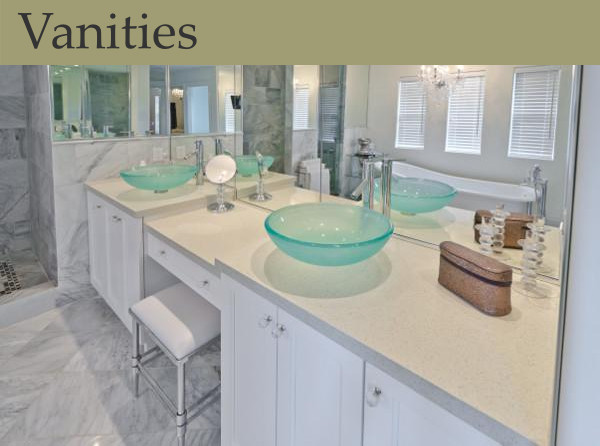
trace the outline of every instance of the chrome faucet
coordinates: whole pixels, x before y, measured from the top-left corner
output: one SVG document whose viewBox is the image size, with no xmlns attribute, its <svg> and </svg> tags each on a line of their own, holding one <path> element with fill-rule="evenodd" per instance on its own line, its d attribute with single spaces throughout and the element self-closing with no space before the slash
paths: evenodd
<svg viewBox="0 0 600 446">
<path fill-rule="evenodd" d="M 548 180 L 542 177 L 542 168 L 536 163 L 529 171 L 528 176 L 522 184 L 534 188 L 535 200 L 536 201 L 527 203 L 527 212 L 538 217 L 545 218 L 546 216 L 546 203 Z"/>
<path fill-rule="evenodd" d="M 365 159 L 360 160 L 362 168 L 362 178 L 359 184 L 350 194 L 350 199 L 358 201 L 362 198 L 363 194 L 363 190 L 369 179 L 369 169 L 377 169 L 376 168 L 376 164 L 380 163 L 384 158 L 380 156 L 373 156 Z M 375 174 L 375 170 L 373 172 L 373 179 Z"/>
<path fill-rule="evenodd" d="M 195 151 L 185 156 L 184 161 L 194 156 L 196 157 L 196 185 L 204 185 L 204 148 L 203 141 L 198 138 L 195 142 Z"/>
<path fill-rule="evenodd" d="M 220 155 L 224 154 L 223 146 L 222 141 L 220 138 L 215 138 L 214 143 L 215 141 L 215 155 Z"/>
<path fill-rule="evenodd" d="M 250 195 L 249 199 L 253 201 L 264 202 L 272 199 L 272 195 L 264 191 L 264 157 L 259 153 L 261 152 L 256 151 L 257 165 L 259 179 L 258 180 L 256 193 Z"/>
<path fill-rule="evenodd" d="M 382 213 L 389 218 L 391 211 L 391 207 L 393 168 L 394 163 L 404 161 L 401 159 L 386 159 L 382 160 L 369 160 L 364 162 L 363 167 L 363 174 L 364 178 L 359 187 L 367 186 L 367 201 L 369 209 L 374 209 L 376 165 L 380 163 L 382 164 L 381 172 L 381 179 L 380 198 Z M 351 196 L 355 194 L 358 191 L 356 189 Z"/>
</svg>

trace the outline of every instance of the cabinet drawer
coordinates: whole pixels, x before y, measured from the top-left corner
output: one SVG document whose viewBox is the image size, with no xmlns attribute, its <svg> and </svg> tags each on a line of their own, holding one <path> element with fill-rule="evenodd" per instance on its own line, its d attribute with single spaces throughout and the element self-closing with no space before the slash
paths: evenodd
<svg viewBox="0 0 600 446">
<path fill-rule="evenodd" d="M 218 308 L 221 308 L 221 303 L 218 298 L 219 278 L 188 258 L 166 243 L 151 234 L 147 234 L 147 255 L 150 257 L 192 289 Z"/>
</svg>

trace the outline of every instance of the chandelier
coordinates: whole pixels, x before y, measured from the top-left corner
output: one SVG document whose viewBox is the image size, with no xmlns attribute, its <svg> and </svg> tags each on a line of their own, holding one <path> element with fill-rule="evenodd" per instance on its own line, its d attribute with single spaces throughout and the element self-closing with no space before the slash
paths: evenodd
<svg viewBox="0 0 600 446">
<path fill-rule="evenodd" d="M 418 74 L 418 79 L 427 87 L 429 87 L 434 90 L 451 90 L 463 79 L 464 69 L 464 65 L 456 65 L 454 71 L 451 70 L 449 65 L 422 65 Z"/>
<path fill-rule="evenodd" d="M 182 99 L 183 97 L 184 92 L 183 89 L 177 88 L 173 88 L 171 91 L 171 96 L 177 99 Z"/>
</svg>

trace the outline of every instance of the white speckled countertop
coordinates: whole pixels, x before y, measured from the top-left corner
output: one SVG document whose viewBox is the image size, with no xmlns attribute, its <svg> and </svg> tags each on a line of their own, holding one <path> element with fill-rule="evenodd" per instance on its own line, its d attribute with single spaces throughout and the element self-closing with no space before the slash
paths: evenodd
<svg viewBox="0 0 600 446">
<path fill-rule="evenodd" d="M 279 251 L 267 236 L 263 226 L 267 211 L 237 201 L 235 211 L 218 216 L 203 209 L 156 219 L 146 223 L 146 229 L 193 259 L 227 274 L 263 295 L 297 317 L 503 444 L 510 445 L 531 444 L 548 445 L 550 440 L 556 342 L 558 319 L 558 298 L 532 300 L 513 291 L 513 312 L 508 316 L 495 318 L 484 315 L 442 287 L 437 283 L 438 251 L 393 237 L 378 255 L 356 265 L 334 268 L 316 267 L 296 261 Z M 291 203 L 309 199 L 303 191 L 286 191 Z"/>
</svg>

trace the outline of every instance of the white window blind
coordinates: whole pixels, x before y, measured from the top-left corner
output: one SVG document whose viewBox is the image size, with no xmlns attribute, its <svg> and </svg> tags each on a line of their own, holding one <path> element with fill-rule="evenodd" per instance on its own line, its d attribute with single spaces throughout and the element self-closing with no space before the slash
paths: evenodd
<svg viewBox="0 0 600 446">
<path fill-rule="evenodd" d="M 294 90 L 294 105 L 293 109 L 294 113 L 293 120 L 293 129 L 298 130 L 309 129 L 309 84 L 296 84 Z"/>
<path fill-rule="evenodd" d="M 445 151 L 449 152 L 469 154 L 481 154 L 481 138 L 484 106 L 485 86 L 485 75 L 466 75 L 455 87 L 449 94 L 448 105 L 446 140 Z"/>
<path fill-rule="evenodd" d="M 427 99 L 426 92 L 421 82 L 417 80 L 405 80 L 398 83 L 397 123 L 395 148 L 424 149 L 424 132 L 427 107 Z"/>
<path fill-rule="evenodd" d="M 320 90 L 320 100 L 319 104 L 321 119 L 321 131 L 320 140 L 326 142 L 336 142 L 338 133 L 339 119 L 340 88 L 337 86 L 323 86 Z"/>
<path fill-rule="evenodd" d="M 559 90 L 560 67 L 533 67 L 515 70 L 513 81 L 513 93 L 508 157 L 548 160 L 554 160 L 554 152 Z"/>
<path fill-rule="evenodd" d="M 235 112 L 232 103 L 231 98 L 234 93 L 232 92 L 226 92 L 225 95 L 225 133 L 235 133 Z"/>
</svg>

